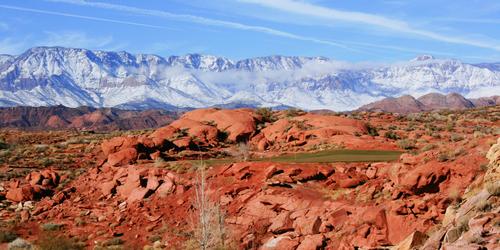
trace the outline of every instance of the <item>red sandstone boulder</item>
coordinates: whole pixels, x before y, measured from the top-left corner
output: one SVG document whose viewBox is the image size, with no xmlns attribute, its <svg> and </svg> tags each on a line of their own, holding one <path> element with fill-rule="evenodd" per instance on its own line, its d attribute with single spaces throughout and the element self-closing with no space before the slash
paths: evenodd
<svg viewBox="0 0 500 250">
<path fill-rule="evenodd" d="M 400 185 L 408 190 L 417 194 L 424 193 L 434 193 L 439 191 L 439 184 L 449 178 L 450 170 L 441 165 L 436 166 L 435 164 L 426 164 L 417 167 L 407 173 L 402 174 L 399 181 Z"/>
<path fill-rule="evenodd" d="M 308 235 L 302 240 L 300 244 L 297 248 L 296 250 L 305 250 L 318 249 L 322 247 L 323 247 L 325 239 L 324 235 L 320 234 L 315 234 L 317 235 Z"/>
<path fill-rule="evenodd" d="M 149 136 L 154 142 L 156 146 L 157 146 L 163 143 L 164 140 L 169 140 L 174 137 L 174 136 L 178 131 L 179 129 L 175 127 L 169 125 L 169 126 L 162 127 L 156 130 Z"/>
<path fill-rule="evenodd" d="M 138 157 L 138 153 L 136 149 L 134 148 L 126 148 L 116 152 L 108 155 L 108 159 L 107 163 L 112 166 L 124 165 L 134 163 Z"/>
<path fill-rule="evenodd" d="M 225 131 L 229 133 L 228 139 L 231 141 L 235 141 L 248 139 L 256 130 L 256 125 L 257 117 L 252 110 L 248 109 L 225 110 L 213 109 L 199 109 L 182 115 L 181 120 L 186 119 L 203 122 L 213 123 L 219 131 Z"/>
<path fill-rule="evenodd" d="M 9 200 L 16 202 L 26 201 L 33 200 L 34 198 L 35 193 L 32 187 L 30 186 L 25 186 L 23 187 L 15 188 L 7 190 L 6 198 Z"/>
<path fill-rule="evenodd" d="M 106 156 L 110 154 L 114 153 L 127 148 L 136 148 L 138 144 L 137 139 L 138 138 L 127 136 L 129 137 L 116 137 L 102 142 L 101 147 L 102 150 Z"/>
<path fill-rule="evenodd" d="M 143 200 L 150 191 L 149 189 L 141 187 L 139 187 L 132 190 L 132 191 L 128 197 L 127 200 L 128 203 L 131 203 Z"/>
</svg>

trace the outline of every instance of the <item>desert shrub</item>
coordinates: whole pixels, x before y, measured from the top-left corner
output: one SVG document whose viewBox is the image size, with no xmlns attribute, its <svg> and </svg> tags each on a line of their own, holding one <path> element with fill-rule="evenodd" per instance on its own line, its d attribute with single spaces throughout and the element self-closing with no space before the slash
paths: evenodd
<svg viewBox="0 0 500 250">
<path fill-rule="evenodd" d="M 47 167 L 53 164 L 55 162 L 52 159 L 45 157 L 43 158 L 38 161 L 41 166 L 46 167 Z"/>
<path fill-rule="evenodd" d="M 483 171 L 487 171 L 488 167 L 488 164 L 484 163 L 480 165 L 480 170 Z"/>
<path fill-rule="evenodd" d="M 443 162 L 447 161 L 454 160 L 454 156 L 447 152 L 440 152 L 440 154 L 439 154 L 437 159 L 439 162 Z"/>
<path fill-rule="evenodd" d="M 239 144 L 238 142 L 237 153 L 237 157 L 240 158 L 241 161 L 245 161 L 249 160 L 250 156 L 250 146 L 245 142 L 240 142 Z"/>
<path fill-rule="evenodd" d="M 49 146 L 45 144 L 38 144 L 40 145 L 35 145 L 34 147 L 36 152 L 40 153 L 44 152 L 48 150 Z"/>
<path fill-rule="evenodd" d="M 457 187 L 451 187 L 448 194 L 448 199 L 457 204 L 461 202 L 462 198 L 460 191 Z"/>
<path fill-rule="evenodd" d="M 7 231 L 1 230 L 0 233 L 0 243 L 5 243 L 10 242 L 16 239 L 17 238 L 17 234 L 15 232 L 11 231 Z"/>
<path fill-rule="evenodd" d="M 446 131 L 450 131 L 448 132 L 454 131 L 455 125 L 455 123 L 453 122 L 449 122 L 446 124 L 446 128 L 445 126 Z"/>
<path fill-rule="evenodd" d="M 45 231 L 57 231 L 61 229 L 62 229 L 62 225 L 60 224 L 51 223 L 47 223 L 42 225 L 42 229 Z"/>
<path fill-rule="evenodd" d="M 294 117 L 302 115 L 304 112 L 305 111 L 295 108 L 290 108 L 285 111 L 285 116 L 288 117 Z"/>
<path fill-rule="evenodd" d="M 457 226 L 459 230 L 461 233 L 466 232 L 469 230 L 468 221 L 470 220 L 466 217 L 461 217 L 458 222 L 458 225 Z"/>
<path fill-rule="evenodd" d="M 7 149 L 9 148 L 9 145 L 7 143 L 0 139 L 0 150 Z"/>
<path fill-rule="evenodd" d="M 217 126 L 216 122 L 214 120 L 210 120 L 208 121 L 207 121 L 202 122 L 206 125 L 212 126 L 215 127 Z"/>
<path fill-rule="evenodd" d="M 422 150 L 423 152 L 431 150 L 437 147 L 435 146 L 437 145 L 432 144 L 428 144 L 426 145 L 422 148 Z"/>
<path fill-rule="evenodd" d="M 162 239 L 163 238 L 159 235 L 152 235 L 148 237 L 148 241 L 152 243 L 156 242 L 157 241 L 161 241 Z"/>
<path fill-rule="evenodd" d="M 453 134 L 450 136 L 450 140 L 454 142 L 457 142 L 462 140 L 465 138 L 461 135 L 457 134 Z"/>
<path fill-rule="evenodd" d="M 373 126 L 369 123 L 366 123 L 365 126 L 368 134 L 372 136 L 378 136 L 379 134 L 377 128 Z"/>
<path fill-rule="evenodd" d="M 255 113 L 258 115 L 262 117 L 262 121 L 265 122 L 272 122 L 276 121 L 276 118 L 273 113 L 271 109 L 270 108 L 262 107 L 264 108 L 259 108 L 255 110 Z"/>
<path fill-rule="evenodd" d="M 487 185 L 486 184 L 486 188 L 489 193 L 494 196 L 500 196 L 500 183 L 498 182 L 493 182 L 495 183 L 491 183 Z"/>
<path fill-rule="evenodd" d="M 193 220 L 193 232 L 192 239 L 187 241 L 185 247 L 187 249 L 227 249 L 227 236 L 224 222 L 225 220 L 225 213 L 218 202 L 214 202 L 209 199 L 208 191 L 209 184 L 207 181 L 205 170 L 206 166 L 202 163 L 198 168 L 198 172 L 195 184 L 195 201 L 194 205 L 196 217 Z"/>
<path fill-rule="evenodd" d="M 103 245 L 104 246 L 113 246 L 120 245 L 124 244 L 124 241 L 120 238 L 117 237 L 110 239 L 104 242 Z"/>
<path fill-rule="evenodd" d="M 76 241 L 62 236 L 58 236 L 51 234 L 47 234 L 43 235 L 38 239 L 37 244 L 39 250 L 78 250 L 83 249 L 85 248 L 85 244 L 77 242 Z"/>
<path fill-rule="evenodd" d="M 8 157 L 11 153 L 12 152 L 8 149 L 2 149 L 4 150 L 0 150 L 0 158 L 4 158 Z"/>
<path fill-rule="evenodd" d="M 492 207 L 490 202 L 486 200 L 483 200 L 481 201 L 476 204 L 476 208 L 480 211 L 485 212 L 491 210 Z"/>
<path fill-rule="evenodd" d="M 408 139 L 403 139 L 398 141 L 397 140 L 397 145 L 402 149 L 407 150 L 414 149 L 416 144 L 414 140 Z"/>
<path fill-rule="evenodd" d="M 397 140 L 401 138 L 392 130 L 388 130 L 390 131 L 386 131 L 384 135 L 384 137 L 389 139 L 396 140 Z"/>
</svg>

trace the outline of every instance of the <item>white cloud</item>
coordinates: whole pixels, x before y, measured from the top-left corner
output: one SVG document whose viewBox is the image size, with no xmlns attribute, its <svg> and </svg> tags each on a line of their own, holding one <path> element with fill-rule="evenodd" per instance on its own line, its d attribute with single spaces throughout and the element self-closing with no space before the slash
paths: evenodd
<svg viewBox="0 0 500 250">
<path fill-rule="evenodd" d="M 7 37 L 9 38 L 0 39 L 0 54 L 16 55 L 22 52 L 26 47 L 26 41 L 12 38 Z"/>
<path fill-rule="evenodd" d="M 353 50 L 355 50 L 344 44 L 333 41 L 320 39 L 312 37 L 304 36 L 262 26 L 249 25 L 236 22 L 227 21 L 192 15 L 179 14 L 163 11 L 139 8 L 122 5 L 99 2 L 91 2 L 76 0 L 47 0 L 51 2 L 58 2 L 86 6 L 119 11 L 150 16 L 154 16 L 164 18 L 210 26 L 215 26 L 243 30 L 252 31 L 291 39 L 311 42 Z"/>
<path fill-rule="evenodd" d="M 329 8 L 301 1 L 287 0 L 274 0 L 270 1 L 266 0 L 238 0 L 241 2 L 250 3 L 291 13 L 310 16 L 326 20 L 350 22 L 379 27 L 400 32 L 419 36 L 438 41 L 484 48 L 500 51 L 500 42 L 493 41 L 489 42 L 442 34 L 426 30 L 416 28 L 411 26 L 406 22 L 399 20 L 388 18 L 383 16 L 360 12 L 338 10 L 333 8 Z"/>
<path fill-rule="evenodd" d="M 112 45 L 113 40 L 112 36 L 98 37 L 89 37 L 86 33 L 82 32 L 72 31 L 65 31 L 61 32 L 45 31 L 46 38 L 39 43 L 39 45 L 50 46 L 75 47 L 77 48 L 100 49 L 106 48 Z"/>
<path fill-rule="evenodd" d="M 51 15 L 68 17 L 96 21 L 113 23 L 130 25 L 134 26 L 138 26 L 151 28 L 162 29 L 175 30 L 169 27 L 142 23 L 126 21 L 119 20 L 113 19 L 96 17 L 92 16 L 80 15 L 62 12 L 57 12 L 37 9 L 20 7 L 16 6 L 6 5 L 1 5 L 0 3 L 0 8 L 15 10 L 27 12 L 44 14 Z"/>
</svg>

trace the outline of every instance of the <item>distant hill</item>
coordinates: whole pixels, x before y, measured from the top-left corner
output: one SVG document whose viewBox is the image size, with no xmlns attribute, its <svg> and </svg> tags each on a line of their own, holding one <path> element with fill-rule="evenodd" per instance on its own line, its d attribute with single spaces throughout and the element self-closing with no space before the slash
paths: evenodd
<svg viewBox="0 0 500 250">
<path fill-rule="evenodd" d="M 430 93 L 417 98 L 409 95 L 405 95 L 397 98 L 390 97 L 363 106 L 358 109 L 358 111 L 380 111 L 398 113 L 412 113 L 425 111 L 440 110 L 445 109 L 456 110 L 467 109 L 477 107 L 494 106 L 500 104 L 500 96 L 485 97 L 474 99 L 468 99 L 457 93 L 452 93 L 445 95 L 437 93 Z"/>
<path fill-rule="evenodd" d="M 24 106 L 16 107 L 0 108 L 0 127 L 6 127 L 26 129 L 71 129 L 103 131 L 141 129 L 154 128 L 166 125 L 178 117 L 175 112 L 171 112 L 160 110 L 132 111 L 109 108 L 96 108 L 88 107 L 70 108 L 59 105 L 60 106 L 42 107 L 28 107 Z"/>
</svg>

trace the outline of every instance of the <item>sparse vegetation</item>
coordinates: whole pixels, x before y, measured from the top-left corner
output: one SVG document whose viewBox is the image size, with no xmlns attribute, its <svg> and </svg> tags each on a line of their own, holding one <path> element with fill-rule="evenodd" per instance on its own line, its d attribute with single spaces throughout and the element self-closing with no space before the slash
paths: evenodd
<svg viewBox="0 0 500 250">
<path fill-rule="evenodd" d="M 0 138 L 0 150 L 4 150 L 9 148 L 9 145 L 2 140 Z"/>
<path fill-rule="evenodd" d="M 250 147 L 247 142 L 239 142 L 237 148 L 237 157 L 242 161 L 248 161 L 250 158 Z"/>
<path fill-rule="evenodd" d="M 190 248 L 193 247 L 204 250 L 209 249 L 226 249 L 227 234 L 225 226 L 225 215 L 219 203 L 211 201 L 208 195 L 208 190 L 209 184 L 207 183 L 205 170 L 206 166 L 202 163 L 198 167 L 198 174 L 195 186 L 195 200 L 196 218 L 194 224 L 194 235 L 195 242 L 189 240 L 186 247 Z"/>
<path fill-rule="evenodd" d="M 461 135 L 457 134 L 453 134 L 450 136 L 450 140 L 454 142 L 457 142 L 462 140 L 465 138 Z"/>
<path fill-rule="evenodd" d="M 43 234 L 37 241 L 37 249 L 42 250 L 76 250 L 85 249 L 85 244 L 62 236 L 51 234 Z"/>
<path fill-rule="evenodd" d="M 500 183 L 498 182 L 493 182 L 495 183 L 490 183 L 486 185 L 486 188 L 489 193 L 494 196 L 500 196 Z"/>
<path fill-rule="evenodd" d="M 62 229 L 63 226 L 60 224 L 50 223 L 46 223 L 41 226 L 44 231 L 57 231 L 61 229 Z"/>
<path fill-rule="evenodd" d="M 370 124 L 371 123 L 366 123 L 365 125 L 367 132 L 370 136 L 379 136 L 378 129 Z"/>
<path fill-rule="evenodd" d="M 304 114 L 304 111 L 301 110 L 296 108 L 290 108 L 285 111 L 285 116 L 288 117 L 294 117 Z"/>
<path fill-rule="evenodd" d="M 436 145 L 434 144 L 429 144 L 425 145 L 422 149 L 423 152 L 431 150 L 436 148 Z"/>
<path fill-rule="evenodd" d="M 384 135 L 384 137 L 390 139 L 395 140 L 399 140 L 400 138 L 401 137 L 392 130 L 388 130 L 390 131 L 386 131 Z"/>
<path fill-rule="evenodd" d="M 410 150 L 416 148 L 416 142 L 414 140 L 408 139 L 401 139 L 403 140 L 398 140 L 397 143 L 398 147 L 405 150 Z"/>
<path fill-rule="evenodd" d="M 16 239 L 17 238 L 17 234 L 14 232 L 10 230 L 0 230 L 0 243 L 5 243 L 10 242 Z"/>
<path fill-rule="evenodd" d="M 262 121 L 265 122 L 273 122 L 277 120 L 273 112 L 270 108 L 262 107 L 264 108 L 260 108 L 256 109 L 255 113 L 260 116 L 262 117 Z"/>
</svg>

